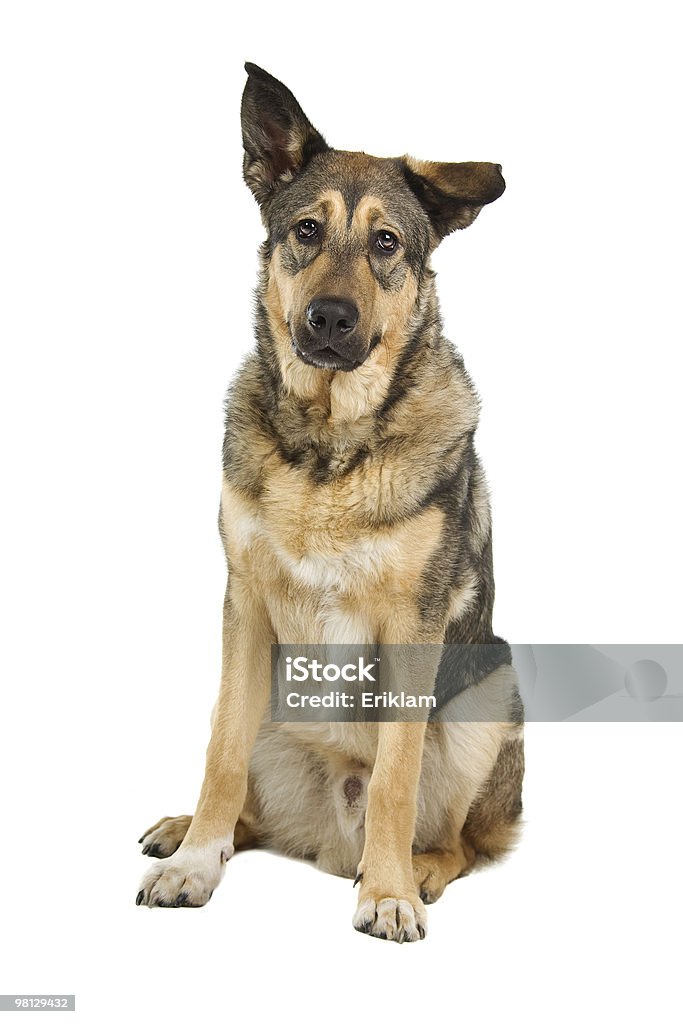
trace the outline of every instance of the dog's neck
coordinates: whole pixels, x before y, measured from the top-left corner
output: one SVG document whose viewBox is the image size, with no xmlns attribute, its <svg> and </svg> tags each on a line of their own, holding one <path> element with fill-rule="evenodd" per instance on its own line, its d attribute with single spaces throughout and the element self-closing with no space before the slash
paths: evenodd
<svg viewBox="0 0 683 1024">
<path fill-rule="evenodd" d="M 405 394 L 409 381 L 406 376 L 420 363 L 425 363 L 422 376 L 429 376 L 428 350 L 438 347 L 441 337 L 441 325 L 433 277 L 429 273 L 423 281 L 415 305 L 407 322 L 399 327 L 387 326 L 366 361 L 352 372 L 325 370 L 305 364 L 294 351 L 289 327 L 276 304 L 259 300 L 256 323 L 259 356 L 271 367 L 269 405 L 276 408 L 288 420 L 295 419 L 304 429 L 308 444 L 327 441 L 335 444 L 354 443 L 365 433 L 374 429 L 373 424 L 386 405 L 395 401 L 397 387 Z"/>
<path fill-rule="evenodd" d="M 409 445 L 424 453 L 425 462 L 438 464 L 475 430 L 479 411 L 476 396 L 457 352 L 443 336 L 434 287 L 427 290 L 427 301 L 418 304 L 402 344 L 392 351 L 394 358 L 383 366 L 379 357 L 351 373 L 323 371 L 304 365 L 292 351 L 290 357 L 306 371 L 299 377 L 285 379 L 282 370 L 283 338 L 275 336 L 264 304 L 258 304 L 256 320 L 257 350 L 247 360 L 230 393 L 224 450 L 224 468 L 237 485 L 247 491 L 258 492 L 260 469 L 254 462 L 254 437 L 260 438 L 258 448 L 264 459 L 273 454 L 293 465 L 305 469 L 321 482 L 345 475 L 369 457 L 389 458 L 392 450 L 399 452 Z M 252 442 L 248 452 L 244 447 L 242 432 L 247 425 Z"/>
</svg>

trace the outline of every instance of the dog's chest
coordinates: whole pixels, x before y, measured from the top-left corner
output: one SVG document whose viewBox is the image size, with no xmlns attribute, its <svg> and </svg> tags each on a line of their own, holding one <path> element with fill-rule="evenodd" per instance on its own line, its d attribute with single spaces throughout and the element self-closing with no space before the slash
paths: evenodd
<svg viewBox="0 0 683 1024">
<path fill-rule="evenodd" d="M 296 642 L 361 643 L 377 639 L 381 621 L 390 611 L 392 601 L 417 598 L 420 578 L 437 545 L 442 523 L 440 512 L 431 508 L 392 527 L 372 523 L 373 504 L 377 502 L 376 483 L 361 476 L 321 485 L 287 467 L 277 467 L 264 480 L 259 499 L 246 499 L 225 481 L 222 504 L 222 521 L 230 565 L 242 573 L 265 601 L 280 641 Z"/>
</svg>

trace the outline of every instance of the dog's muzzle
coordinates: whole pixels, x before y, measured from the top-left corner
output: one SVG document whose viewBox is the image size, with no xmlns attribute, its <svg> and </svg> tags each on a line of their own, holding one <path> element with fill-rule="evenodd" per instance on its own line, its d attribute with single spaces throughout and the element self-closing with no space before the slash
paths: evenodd
<svg viewBox="0 0 683 1024">
<path fill-rule="evenodd" d="M 310 302 L 306 311 L 305 331 L 299 339 L 295 340 L 295 349 L 300 358 L 307 363 L 322 369 L 350 371 L 358 367 L 368 355 L 368 345 L 356 331 L 359 319 L 359 312 L 354 303 L 344 299 L 333 297 L 319 297 Z"/>
</svg>

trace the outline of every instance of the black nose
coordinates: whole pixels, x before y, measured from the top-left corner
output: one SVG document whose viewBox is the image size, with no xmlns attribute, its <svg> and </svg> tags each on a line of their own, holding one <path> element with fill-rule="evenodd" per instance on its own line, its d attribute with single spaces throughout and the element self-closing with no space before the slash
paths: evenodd
<svg viewBox="0 0 683 1024">
<path fill-rule="evenodd" d="M 352 332 L 357 324 L 359 316 L 357 307 L 351 302 L 336 298 L 317 298 L 310 303 L 307 309 L 307 319 L 309 327 L 314 336 L 318 338 L 326 345 L 338 341 Z"/>
</svg>

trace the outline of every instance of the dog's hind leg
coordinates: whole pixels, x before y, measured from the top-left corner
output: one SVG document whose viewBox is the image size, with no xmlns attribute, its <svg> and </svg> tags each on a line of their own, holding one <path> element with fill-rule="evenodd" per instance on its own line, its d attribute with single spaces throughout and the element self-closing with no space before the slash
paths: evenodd
<svg viewBox="0 0 683 1024">
<path fill-rule="evenodd" d="M 188 830 L 193 816 L 185 815 L 176 817 L 164 817 L 144 833 L 138 842 L 144 844 L 142 851 L 143 855 L 161 859 L 169 857 L 178 849 Z M 253 827 L 240 817 L 235 828 L 234 846 L 236 851 L 258 846 L 259 838 Z"/>
<path fill-rule="evenodd" d="M 522 787 L 524 771 L 524 748 L 521 730 L 507 742 L 502 745 L 496 762 L 486 784 L 470 808 L 462 832 L 463 836 L 474 849 L 477 855 L 484 860 L 493 860 L 501 857 L 510 851 L 519 837 L 522 820 Z"/>
<path fill-rule="evenodd" d="M 169 857 L 177 850 L 185 836 L 192 820 L 191 816 L 185 815 L 176 817 L 163 817 L 154 825 L 147 829 L 138 842 L 143 844 L 142 854 L 161 859 Z"/>
<path fill-rule="evenodd" d="M 443 893 L 448 884 L 471 869 L 476 859 L 476 852 L 463 837 L 462 830 L 471 805 L 486 779 L 497 754 L 498 745 L 488 729 L 483 730 L 483 737 L 476 727 L 468 724 L 465 728 L 446 726 L 443 733 L 437 726 L 426 745 L 422 771 L 420 801 L 422 812 L 416 835 L 412 863 L 414 879 L 424 905 L 434 903 Z M 441 821 L 435 821 L 435 810 Z"/>
<path fill-rule="evenodd" d="M 417 832 L 413 858 L 413 873 L 423 904 L 436 902 L 450 882 L 468 873 L 478 861 L 503 855 L 511 847 L 519 829 L 523 767 L 522 731 L 508 724 L 466 722 L 443 725 L 442 732 L 435 730 L 425 748 L 421 786 L 421 819 Z M 435 804 L 441 806 L 443 817 L 440 826 L 430 814 Z M 442 803 L 443 785 L 448 778 L 454 781 L 446 800 Z"/>
<path fill-rule="evenodd" d="M 449 849 L 433 850 L 413 856 L 413 873 L 423 904 L 431 904 L 441 897 L 448 883 L 469 872 L 476 859 L 476 853 L 466 841 L 460 837 L 452 840 Z"/>
</svg>

